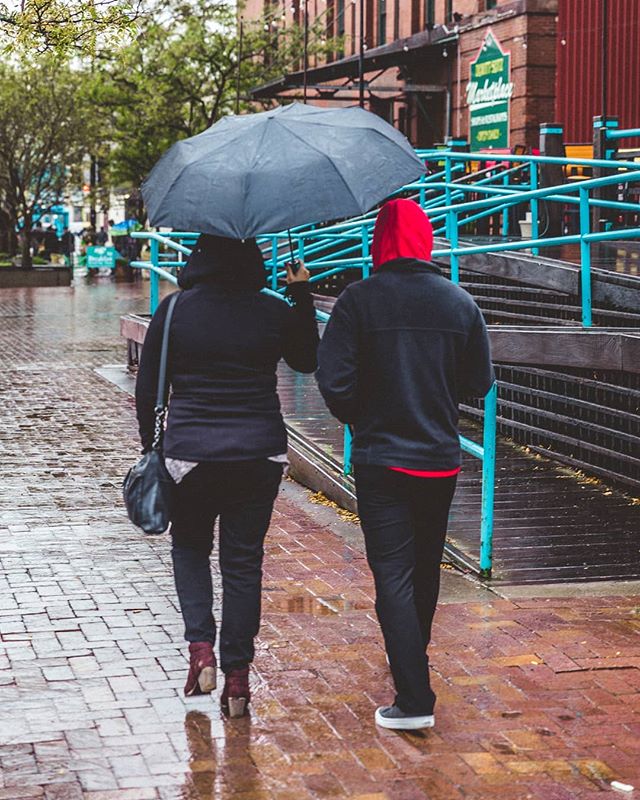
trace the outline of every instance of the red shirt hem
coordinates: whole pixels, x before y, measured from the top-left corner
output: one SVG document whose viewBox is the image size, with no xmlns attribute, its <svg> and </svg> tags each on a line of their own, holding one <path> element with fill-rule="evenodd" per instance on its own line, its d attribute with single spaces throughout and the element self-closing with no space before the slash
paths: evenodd
<svg viewBox="0 0 640 800">
<path fill-rule="evenodd" d="M 429 478 L 440 478 L 451 477 L 458 474 L 461 470 L 461 466 L 452 470 L 440 471 L 430 471 L 409 469 L 398 467 L 388 467 L 393 471 L 404 473 L 414 477 Z"/>
</svg>

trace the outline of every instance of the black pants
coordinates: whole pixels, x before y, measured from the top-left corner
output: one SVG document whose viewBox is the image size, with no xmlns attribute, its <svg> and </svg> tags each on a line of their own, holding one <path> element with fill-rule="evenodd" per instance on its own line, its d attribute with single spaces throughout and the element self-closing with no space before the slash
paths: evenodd
<svg viewBox="0 0 640 800">
<path fill-rule="evenodd" d="M 433 713 L 435 695 L 430 686 L 428 658 L 426 651 L 431 635 L 431 627 L 439 593 L 440 569 L 449 512 L 455 489 L 456 477 L 442 478 L 426 478 L 412 477 L 380 466 L 360 465 L 355 468 L 358 506 L 365 539 L 368 561 L 374 576 L 376 591 L 376 611 L 381 627 L 397 693 L 395 703 L 403 711 L 420 715 Z"/>
<path fill-rule="evenodd" d="M 186 641 L 208 641 L 215 643 L 216 625 L 212 610 L 213 601 L 212 580 L 209 558 L 212 550 L 214 522 L 220 517 L 220 543 L 219 548 L 223 595 L 220 640 L 221 667 L 224 672 L 248 665 L 254 657 L 254 637 L 258 634 L 260 624 L 263 545 L 282 475 L 282 465 L 264 459 L 259 461 L 233 462 L 201 464 L 188 473 L 176 487 L 176 503 L 171 526 L 172 548 L 175 582 L 185 626 Z"/>
</svg>

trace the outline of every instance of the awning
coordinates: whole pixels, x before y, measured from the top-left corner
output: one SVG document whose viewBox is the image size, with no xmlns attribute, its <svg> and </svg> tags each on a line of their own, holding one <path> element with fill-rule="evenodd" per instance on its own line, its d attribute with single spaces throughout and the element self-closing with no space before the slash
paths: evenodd
<svg viewBox="0 0 640 800">
<path fill-rule="evenodd" d="M 414 61 L 418 51 L 423 55 L 425 50 L 439 49 L 448 42 L 456 42 L 458 37 L 444 26 L 439 26 L 431 31 L 422 31 L 403 39 L 396 40 L 388 44 L 367 50 L 364 54 L 364 69 L 366 73 L 384 70 L 390 67 L 406 65 Z M 319 88 L 319 85 L 332 81 L 359 77 L 359 54 L 350 56 L 318 67 L 307 69 L 307 84 L 309 88 Z M 273 98 L 288 90 L 299 88 L 304 85 L 304 72 L 300 70 L 251 90 L 251 99 L 262 99 Z M 329 85 L 321 87 L 327 90 L 338 90 L 340 85 Z"/>
</svg>

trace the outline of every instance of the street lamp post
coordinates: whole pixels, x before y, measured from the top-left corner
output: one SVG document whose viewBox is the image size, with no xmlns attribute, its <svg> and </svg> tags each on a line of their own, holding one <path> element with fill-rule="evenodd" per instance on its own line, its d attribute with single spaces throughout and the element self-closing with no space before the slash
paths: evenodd
<svg viewBox="0 0 640 800">
<path fill-rule="evenodd" d="M 365 0 L 359 0 L 359 23 L 360 29 L 359 52 L 359 106 L 364 109 L 365 101 L 364 63 L 365 41 L 365 33 L 364 29 L 365 19 Z"/>
<path fill-rule="evenodd" d="M 608 33 L 608 24 L 609 20 L 608 9 L 608 0 L 601 0 L 602 4 L 601 38 L 601 116 L 604 124 L 606 125 L 608 98 L 608 42 L 609 38 Z"/>
<path fill-rule="evenodd" d="M 309 39 L 308 18 L 308 0 L 304 0 L 304 12 L 303 47 L 303 101 L 305 105 L 307 102 L 308 78 L 308 43 Z"/>
<path fill-rule="evenodd" d="M 236 81 L 236 93 L 235 112 L 237 116 L 240 111 L 241 74 L 241 67 L 243 56 L 243 45 L 244 23 L 243 17 L 241 15 L 239 25 L 238 57 Z"/>
</svg>

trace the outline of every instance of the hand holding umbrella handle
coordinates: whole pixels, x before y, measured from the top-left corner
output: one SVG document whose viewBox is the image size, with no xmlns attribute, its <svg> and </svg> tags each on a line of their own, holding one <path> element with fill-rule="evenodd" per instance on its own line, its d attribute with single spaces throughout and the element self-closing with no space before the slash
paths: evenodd
<svg viewBox="0 0 640 800">
<path fill-rule="evenodd" d="M 290 284 L 298 282 L 304 282 L 308 281 L 310 277 L 310 273 L 302 260 L 297 260 L 293 262 L 286 262 L 285 266 L 287 271 L 286 279 L 286 283 Z"/>
</svg>

